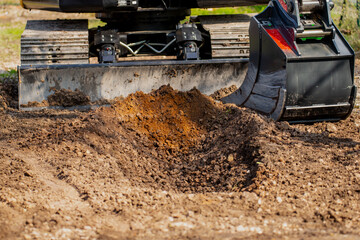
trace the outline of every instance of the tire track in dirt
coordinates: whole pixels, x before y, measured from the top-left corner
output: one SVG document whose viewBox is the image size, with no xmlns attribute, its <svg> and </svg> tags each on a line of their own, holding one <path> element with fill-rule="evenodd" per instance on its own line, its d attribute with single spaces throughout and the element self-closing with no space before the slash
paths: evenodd
<svg viewBox="0 0 360 240">
<path fill-rule="evenodd" d="M 17 189 L 24 197 L 18 201 L 10 201 L 4 202 L 13 209 L 17 209 L 22 208 L 26 210 L 27 220 L 23 219 L 23 222 L 16 225 L 23 225 L 23 233 L 25 237 L 35 236 L 41 238 L 53 237 L 57 238 L 62 235 L 69 237 L 72 231 L 80 233 L 85 231 L 87 236 L 96 236 L 94 229 L 80 229 L 86 226 L 84 222 L 80 223 L 73 220 L 66 216 L 70 215 L 81 216 L 86 219 L 90 219 L 94 212 L 90 205 L 81 198 L 77 189 L 64 181 L 60 180 L 56 174 L 56 170 L 44 161 L 41 157 L 29 152 L 25 153 L 20 150 L 4 146 L 6 150 L 2 152 L 10 158 L 10 167 L 13 161 L 19 162 L 22 166 L 18 166 L 10 172 L 17 174 L 21 185 L 25 187 L 21 189 Z M 59 222 L 67 222 L 45 234 L 41 233 L 38 229 L 51 229 Z M 6 196 L 10 192 L 3 188 L 2 195 L 6 199 L 12 199 Z M 9 177 L 8 181 L 16 180 Z M 71 231 L 68 230 L 71 225 Z"/>
<path fill-rule="evenodd" d="M 54 209 L 58 209 L 65 208 L 69 211 L 79 211 L 83 213 L 87 212 L 91 212 L 90 207 L 83 199 L 76 186 L 70 185 L 65 181 L 61 180 L 52 167 L 44 162 L 43 159 L 39 158 L 34 155 L 29 155 L 29 153 L 23 153 L 18 150 L 16 152 L 13 148 L 11 151 L 17 153 L 13 155 L 15 158 L 19 158 L 23 160 L 25 164 L 29 165 L 30 169 L 26 174 L 30 174 L 31 177 L 35 178 L 40 181 L 44 188 L 49 192 L 49 200 L 48 204 L 50 208 Z M 56 199 L 52 199 L 50 198 L 55 192 L 57 196 L 58 195 Z"/>
</svg>

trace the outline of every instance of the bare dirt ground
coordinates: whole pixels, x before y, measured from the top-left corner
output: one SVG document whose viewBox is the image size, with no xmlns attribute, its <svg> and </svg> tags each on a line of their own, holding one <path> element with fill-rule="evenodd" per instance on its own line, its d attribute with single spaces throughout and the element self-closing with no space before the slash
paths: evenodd
<svg viewBox="0 0 360 240">
<path fill-rule="evenodd" d="M 318 123 L 310 125 L 290 125 L 285 122 L 276 123 L 250 110 L 221 104 L 195 90 L 187 92 L 179 92 L 165 86 L 149 94 L 137 93 L 116 102 L 110 107 L 87 112 L 71 111 L 50 111 L 24 112 L 16 110 L 17 87 L 6 80 L 0 86 L 0 239 L 183 239 L 360 239 L 360 111 L 356 108 L 347 120 L 334 123 Z M 360 76 L 360 69 L 356 68 L 356 75 Z"/>
<path fill-rule="evenodd" d="M 311 125 L 290 125 L 286 122 L 276 123 L 249 110 L 230 105 L 220 104 L 194 90 L 184 93 L 165 86 L 150 94 L 137 93 L 108 107 L 89 112 L 57 111 L 21 112 L 7 107 L 5 102 L 0 116 L 0 239 L 253 239 L 360 239 L 360 113 L 357 109 L 347 120 L 335 123 L 319 123 Z"/>
</svg>

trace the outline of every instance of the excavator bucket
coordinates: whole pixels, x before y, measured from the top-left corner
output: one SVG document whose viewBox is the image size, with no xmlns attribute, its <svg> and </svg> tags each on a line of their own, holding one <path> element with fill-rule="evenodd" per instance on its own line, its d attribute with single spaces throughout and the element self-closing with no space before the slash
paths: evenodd
<svg viewBox="0 0 360 240">
<path fill-rule="evenodd" d="M 353 109 L 356 96 L 356 87 L 354 83 L 354 52 L 333 23 L 330 16 L 331 2 L 327 1 L 308 0 L 298 1 L 272 0 L 264 11 L 251 19 L 249 31 L 250 37 L 250 61 L 248 71 L 244 81 L 240 88 L 230 95 L 221 100 L 226 103 L 233 103 L 253 109 L 267 115 L 276 120 L 284 120 L 298 122 L 332 120 L 336 121 L 347 117 Z"/>
</svg>

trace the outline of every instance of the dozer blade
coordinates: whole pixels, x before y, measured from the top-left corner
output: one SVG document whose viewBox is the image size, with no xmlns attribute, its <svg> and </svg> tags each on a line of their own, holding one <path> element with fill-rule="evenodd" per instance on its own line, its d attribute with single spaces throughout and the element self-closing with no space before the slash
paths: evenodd
<svg viewBox="0 0 360 240">
<path fill-rule="evenodd" d="M 298 122 L 332 120 L 336 121 L 347 117 L 353 109 L 356 96 L 356 88 L 354 84 L 354 52 L 338 30 L 332 23 L 329 12 L 331 7 L 328 1 L 323 5 L 324 1 L 302 1 L 302 6 L 294 1 L 272 0 L 263 12 L 252 18 L 249 31 L 250 37 L 250 59 L 249 68 L 244 82 L 236 92 L 222 99 L 226 103 L 232 103 L 254 109 L 276 120 L 284 120 Z"/>
<path fill-rule="evenodd" d="M 137 47 L 137 40 L 132 40 L 126 46 L 127 37 L 139 37 L 139 39 L 154 39 L 153 34 L 160 31 L 140 31 L 121 33 L 100 29 L 101 34 L 96 34 L 93 30 L 88 31 L 88 20 L 51 20 L 29 21 L 21 38 L 21 55 L 22 65 L 18 67 L 19 77 L 19 108 L 23 110 L 34 110 L 46 108 L 62 109 L 60 108 L 81 109 L 95 107 L 106 104 L 118 97 L 125 97 L 137 91 L 148 92 L 168 84 L 177 90 L 186 91 L 195 87 L 205 94 L 210 94 L 222 88 L 241 84 L 246 74 L 248 62 L 248 39 L 247 30 L 250 17 L 243 15 L 231 15 L 227 16 L 208 16 L 197 20 L 206 28 L 202 33 L 209 38 L 206 49 L 213 55 L 212 59 L 201 60 L 192 58 L 188 60 L 177 60 L 173 52 L 168 55 L 155 55 L 162 52 L 153 53 L 145 51 L 138 56 L 132 57 L 125 51 L 126 58 L 122 56 L 121 61 L 115 63 L 107 60 L 99 64 L 89 64 L 89 49 L 95 46 L 95 41 L 104 41 L 108 47 L 108 41 L 125 44 L 127 51 L 131 43 L 140 50 L 145 46 Z M 159 38 L 170 37 L 177 32 L 166 30 Z M 176 44 L 172 47 L 180 49 L 180 45 Z M 192 27 L 190 31 L 194 31 L 198 28 Z M 119 47 L 119 53 L 125 49 Z M 159 43 L 164 43 L 162 38 Z"/>
<path fill-rule="evenodd" d="M 205 94 L 210 94 L 221 88 L 239 84 L 239 79 L 244 79 L 246 72 L 248 63 L 248 59 L 241 59 L 236 59 L 191 60 L 186 61 L 170 60 L 121 62 L 112 64 L 81 64 L 59 65 L 24 65 L 19 67 L 19 108 L 23 110 L 35 110 L 41 108 L 62 108 L 65 106 L 41 106 L 42 101 L 47 101 L 49 96 L 53 95 L 54 91 L 64 89 L 75 91 L 76 90 L 89 97 L 91 105 L 77 106 L 74 108 L 88 108 L 115 98 L 121 96 L 125 97 L 132 93 L 139 91 L 147 93 L 164 85 L 170 84 L 175 89 L 186 91 L 195 87 Z"/>
</svg>

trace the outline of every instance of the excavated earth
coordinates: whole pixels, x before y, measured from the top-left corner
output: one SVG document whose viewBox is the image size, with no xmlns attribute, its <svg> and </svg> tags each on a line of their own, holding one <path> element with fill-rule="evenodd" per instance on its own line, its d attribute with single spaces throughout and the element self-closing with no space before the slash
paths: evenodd
<svg viewBox="0 0 360 240">
<path fill-rule="evenodd" d="M 179 92 L 166 85 L 148 94 L 138 92 L 107 107 L 86 112 L 45 110 L 34 112 L 16 111 L 16 86 L 3 83 L 0 87 L 0 239 L 244 239 L 360 239 L 360 113 L 357 108 L 347 120 L 333 123 L 318 123 L 310 125 L 290 125 L 286 122 L 277 123 L 250 110 L 220 103 L 194 89 L 188 92 Z"/>
</svg>

